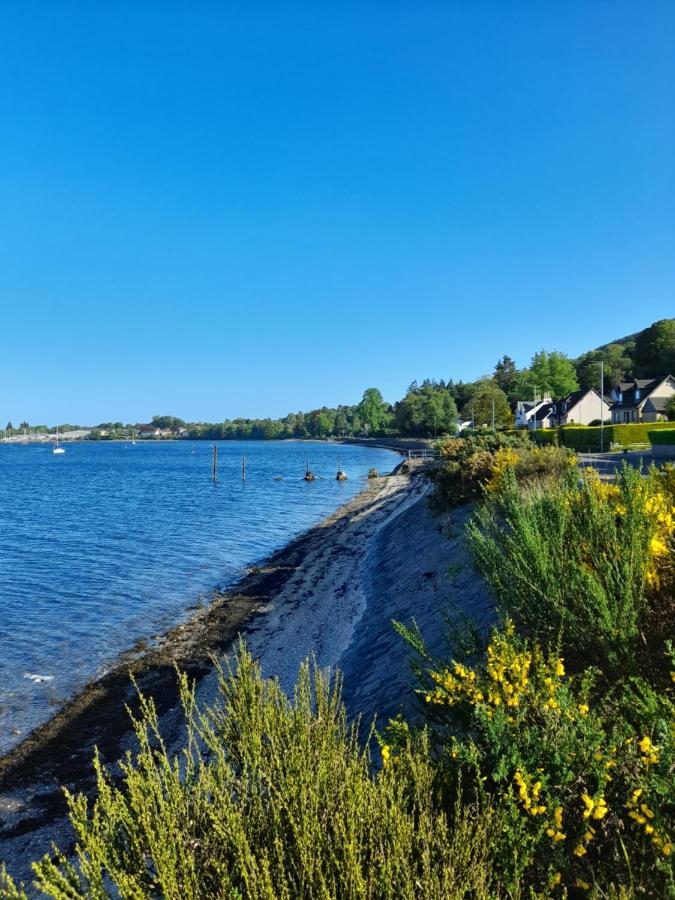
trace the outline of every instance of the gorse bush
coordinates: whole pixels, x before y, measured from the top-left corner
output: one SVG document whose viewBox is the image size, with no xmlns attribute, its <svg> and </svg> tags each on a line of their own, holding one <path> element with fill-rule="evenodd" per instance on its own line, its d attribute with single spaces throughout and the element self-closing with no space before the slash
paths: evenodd
<svg viewBox="0 0 675 900">
<path fill-rule="evenodd" d="M 447 439 L 440 446 L 441 463 L 432 473 L 435 487 L 431 505 L 440 511 L 482 496 L 485 487 L 493 491 L 498 484 L 501 472 L 507 468 L 512 469 L 519 480 L 532 479 L 543 481 L 559 476 L 574 464 L 574 459 L 566 450 L 551 446 L 539 448 L 533 445 L 525 432 L 505 433 L 487 432 L 481 435 Z"/>
<path fill-rule="evenodd" d="M 517 482 L 527 481 L 530 486 L 541 484 L 546 485 L 553 479 L 558 480 L 576 465 L 576 458 L 565 450 L 554 446 L 538 447 L 527 446 L 518 448 L 508 447 L 498 449 L 493 457 L 491 474 L 486 486 L 489 493 L 498 493 L 506 471 L 512 472 Z"/>
<path fill-rule="evenodd" d="M 465 794 L 477 794 L 486 805 L 499 808 L 501 827 L 495 835 L 490 857 L 495 872 L 509 894 L 527 887 L 547 895 L 569 889 L 589 890 L 632 885 L 631 893 L 660 897 L 675 891 L 672 866 L 675 823 L 671 776 L 675 765 L 674 706 L 668 697 L 657 697 L 644 683 L 635 689 L 630 717 L 626 717 L 626 694 L 620 709 L 611 694 L 597 693 L 593 671 L 574 677 L 567 676 L 565 660 L 555 651 L 517 636 L 513 622 L 507 622 L 503 630 L 494 632 L 483 661 L 472 665 L 454 660 L 444 667 L 429 669 L 427 686 L 421 691 L 440 760 L 439 767 L 448 790 L 460 784 Z M 394 759 L 401 728 L 390 729 L 390 754 Z"/>
<path fill-rule="evenodd" d="M 551 642 L 560 641 L 567 656 L 598 666 L 605 676 L 615 678 L 636 670 L 638 650 L 646 641 L 643 628 L 648 611 L 648 595 L 672 584 L 673 501 L 666 480 L 654 471 L 647 480 L 626 466 L 612 485 L 601 482 L 593 471 L 568 475 L 545 490 L 521 491 L 511 465 L 499 472 L 498 487 L 468 526 L 468 539 L 479 571 L 485 576 L 503 613 L 511 615 L 525 632 Z"/>
<path fill-rule="evenodd" d="M 490 874 L 488 859 L 494 817 L 457 805 L 451 817 L 435 802 L 435 770 L 423 738 L 399 746 L 397 764 L 374 774 L 369 752 L 359 747 L 355 727 L 348 727 L 339 692 L 318 670 L 303 666 L 292 702 L 274 681 L 265 680 L 247 652 L 240 647 L 235 670 L 220 671 L 221 708 L 198 711 L 185 677 L 180 680 L 187 725 L 186 751 L 173 760 L 163 744 L 154 707 L 148 700 L 142 703 L 143 717 L 134 724 L 141 751 L 122 764 L 122 783 L 116 786 L 97 762 L 98 795 L 92 807 L 83 796 L 67 796 L 78 841 L 74 863 L 57 854 L 35 865 L 37 889 L 52 898 L 169 898 L 173 900 L 203 900 L 207 898 L 424 898 L 487 897 Z M 2 897 L 23 897 L 7 878 Z"/>
</svg>

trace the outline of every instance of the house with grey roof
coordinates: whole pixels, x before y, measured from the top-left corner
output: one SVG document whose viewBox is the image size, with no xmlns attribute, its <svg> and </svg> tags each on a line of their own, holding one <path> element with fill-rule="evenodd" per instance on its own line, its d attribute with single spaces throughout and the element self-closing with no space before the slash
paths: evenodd
<svg viewBox="0 0 675 900">
<path fill-rule="evenodd" d="M 644 422 L 648 423 L 667 420 L 666 405 L 669 399 L 675 395 L 675 379 L 670 374 L 656 378 L 646 379 L 636 379 L 630 382 L 623 382 L 617 385 L 612 392 L 612 400 L 611 415 L 613 424 L 623 424 Z"/>
<path fill-rule="evenodd" d="M 600 398 L 599 392 L 593 389 L 573 391 L 563 398 L 554 401 L 549 396 L 536 402 L 518 401 L 514 408 L 516 426 L 534 429 L 555 427 L 559 425 L 585 425 L 610 418 L 610 398 Z"/>
<path fill-rule="evenodd" d="M 552 401 L 551 397 L 546 397 L 533 401 L 517 401 L 512 408 L 514 414 L 516 427 L 534 427 L 535 415 L 545 407 L 550 405 Z"/>
</svg>

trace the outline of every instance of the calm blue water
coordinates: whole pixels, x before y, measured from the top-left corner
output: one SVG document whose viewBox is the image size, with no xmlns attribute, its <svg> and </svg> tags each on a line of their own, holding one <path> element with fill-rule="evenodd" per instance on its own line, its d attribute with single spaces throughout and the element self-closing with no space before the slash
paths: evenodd
<svg viewBox="0 0 675 900">
<path fill-rule="evenodd" d="M 66 454 L 53 456 L 49 447 L 0 445 L 0 751 L 4 751 L 53 713 L 61 703 L 141 638 L 150 639 L 189 615 L 188 608 L 207 599 L 213 588 L 233 582 L 247 567 L 327 515 L 361 490 L 369 467 L 388 472 L 397 462 L 391 452 L 368 448 L 297 443 L 227 442 L 219 443 L 219 483 L 211 484 L 211 443 L 184 442 L 86 443 L 66 445 Z M 315 474 L 326 478 L 309 484 L 302 480 L 306 455 Z M 337 451 L 350 480 L 335 482 Z M 247 483 L 241 484 L 241 453 L 247 456 Z M 27 676 L 47 676 L 39 682 Z"/>
</svg>

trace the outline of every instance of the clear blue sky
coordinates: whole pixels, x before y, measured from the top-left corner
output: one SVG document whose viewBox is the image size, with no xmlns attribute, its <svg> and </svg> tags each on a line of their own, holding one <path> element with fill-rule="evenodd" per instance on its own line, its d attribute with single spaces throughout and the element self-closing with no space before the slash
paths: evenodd
<svg viewBox="0 0 675 900">
<path fill-rule="evenodd" d="M 605 2 L 306 3 L 40 2 L 22 1 L 0 9 L 0 300 L 1 306 L 0 417 L 41 422 L 142 421 L 159 412 L 212 421 L 239 415 L 263 416 L 358 400 L 365 386 L 378 385 L 387 399 L 398 399 L 413 378 L 476 378 L 507 352 L 523 366 L 539 347 L 576 354 L 675 312 L 675 3 Z"/>
</svg>

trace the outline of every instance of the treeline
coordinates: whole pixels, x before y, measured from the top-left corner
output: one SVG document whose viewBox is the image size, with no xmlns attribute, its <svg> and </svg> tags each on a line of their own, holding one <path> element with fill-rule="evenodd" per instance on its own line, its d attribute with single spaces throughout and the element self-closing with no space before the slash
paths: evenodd
<svg viewBox="0 0 675 900">
<path fill-rule="evenodd" d="M 458 416 L 457 402 L 465 393 L 463 385 L 450 382 L 425 380 L 422 384 L 412 383 L 404 398 L 394 404 L 386 402 L 378 388 L 367 388 L 359 404 L 323 407 L 307 412 L 290 413 L 281 419 L 250 419 L 240 418 L 219 423 L 193 423 L 187 426 L 187 437 L 198 439 L 271 439 L 382 436 L 404 435 L 431 436 L 450 432 L 455 428 Z"/>
<path fill-rule="evenodd" d="M 386 402 L 377 388 L 367 388 L 360 403 L 352 406 L 324 407 L 307 412 L 291 413 L 280 419 L 238 419 L 215 423 L 194 423 L 187 425 L 187 436 L 193 438 L 222 439 L 270 439 L 372 436 L 405 436 L 430 437 L 453 432 L 459 421 L 471 422 L 476 427 L 493 424 L 497 427 L 510 427 L 513 423 L 512 407 L 515 401 L 548 395 L 561 398 L 578 389 L 599 388 L 600 380 L 599 361 L 604 362 L 604 379 L 606 395 L 618 381 L 675 373 L 675 319 L 665 319 L 652 324 L 641 332 L 584 354 L 576 360 L 557 350 L 535 352 L 528 366 L 521 368 L 506 354 L 498 360 L 492 373 L 470 383 L 427 379 L 420 383 L 413 381 L 403 398 L 392 404 Z"/>
<path fill-rule="evenodd" d="M 604 382 L 606 395 L 620 381 L 675 373 L 675 319 L 664 319 L 656 322 L 637 334 L 620 339 L 584 354 L 576 360 L 557 350 L 539 350 L 527 366 L 520 369 L 512 357 L 505 355 L 498 360 L 492 372 L 471 383 L 428 379 L 410 384 L 404 397 L 392 404 L 386 401 L 377 387 L 369 387 L 358 404 L 333 407 L 324 406 L 307 412 L 292 412 L 282 418 L 239 418 L 217 422 L 187 422 L 175 416 L 155 415 L 150 424 L 175 436 L 195 439 L 224 440 L 400 436 L 431 437 L 454 432 L 460 420 L 478 426 L 510 427 L 513 423 L 513 406 L 516 401 L 550 396 L 559 399 L 578 389 L 600 388 L 600 362 L 604 363 Z M 111 439 L 127 437 L 138 432 L 140 423 L 103 422 L 93 428 L 92 439 Z M 10 434 L 17 432 L 9 422 L 6 431 Z M 60 425 L 61 432 L 78 426 Z M 28 422 L 22 422 L 21 428 L 29 428 Z"/>
</svg>

